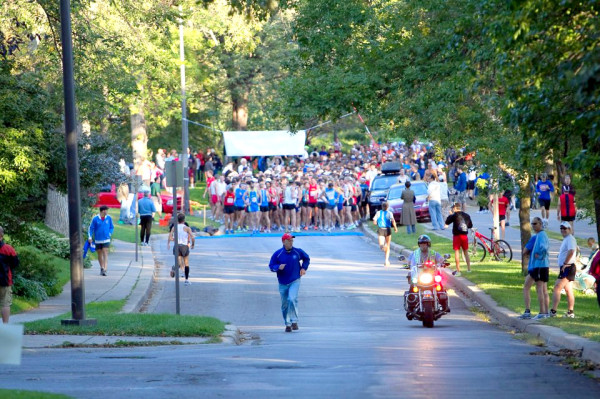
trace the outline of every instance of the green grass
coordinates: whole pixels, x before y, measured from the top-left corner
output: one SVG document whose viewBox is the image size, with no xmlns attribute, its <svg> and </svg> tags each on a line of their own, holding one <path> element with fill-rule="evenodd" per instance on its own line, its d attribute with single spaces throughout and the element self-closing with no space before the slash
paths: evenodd
<svg viewBox="0 0 600 399">
<path fill-rule="evenodd" d="M 61 320 L 71 318 L 71 314 L 67 313 L 53 318 L 25 323 L 25 334 L 32 334 L 102 335 L 113 336 L 138 336 L 161 337 L 191 337 L 195 336 L 210 337 L 215 337 L 223 333 L 225 324 L 216 318 L 200 316 L 187 316 L 168 314 L 139 314 L 119 313 L 126 300 L 94 303 L 86 304 L 86 318 L 98 320 L 96 326 L 61 326 Z"/>
<path fill-rule="evenodd" d="M 476 284 L 496 301 L 500 305 L 518 313 L 525 311 L 522 290 L 524 280 L 520 262 L 515 261 L 498 263 L 498 262 L 485 261 L 481 263 L 472 263 L 472 273 L 462 273 L 463 277 Z M 575 291 L 575 319 L 569 319 L 560 317 L 544 319 L 542 323 L 558 327 L 569 333 L 581 336 L 591 340 L 600 342 L 600 314 L 598 310 L 598 304 L 595 296 L 588 296 L 579 291 Z M 407 235 L 403 226 L 399 226 L 399 233 L 393 233 L 392 241 L 409 249 L 417 248 L 416 238 L 427 231 L 417 223 L 417 234 Z M 450 261 L 454 263 L 454 253 L 451 240 L 437 235 L 429 233 L 432 241 L 432 247 L 438 252 L 443 254 L 447 253 L 452 254 Z M 548 286 L 550 297 L 558 273 L 556 269 L 551 268 L 550 279 Z M 557 310 L 558 314 L 562 316 L 566 311 L 566 298 L 563 294 Z M 537 308 L 537 298 L 534 287 L 532 288 L 531 295 L 533 311 Z M 370 229 L 376 232 L 376 226 L 369 222 Z"/>
<path fill-rule="evenodd" d="M 0 389 L 0 398 L 23 399 L 68 399 L 73 397 L 65 395 L 59 394 L 47 393 L 35 391 L 18 390 L 4 389 Z"/>
</svg>

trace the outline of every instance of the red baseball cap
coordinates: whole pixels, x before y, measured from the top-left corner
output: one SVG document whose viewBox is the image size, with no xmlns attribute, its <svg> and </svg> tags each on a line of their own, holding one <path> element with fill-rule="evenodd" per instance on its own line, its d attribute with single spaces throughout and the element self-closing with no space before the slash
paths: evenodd
<svg viewBox="0 0 600 399">
<path fill-rule="evenodd" d="M 283 234 L 281 238 L 282 240 L 282 242 L 288 240 L 295 238 L 296 237 L 288 233 L 284 233 L 286 234 Z"/>
</svg>

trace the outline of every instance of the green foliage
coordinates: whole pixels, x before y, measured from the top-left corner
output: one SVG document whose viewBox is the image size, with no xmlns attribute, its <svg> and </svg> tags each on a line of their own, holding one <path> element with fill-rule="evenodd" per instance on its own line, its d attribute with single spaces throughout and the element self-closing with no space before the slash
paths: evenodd
<svg viewBox="0 0 600 399">
<path fill-rule="evenodd" d="M 0 397 L 4 397 L 14 399 L 68 399 L 73 398 L 66 395 L 34 391 L 22 390 L 0 389 Z"/>
<path fill-rule="evenodd" d="M 46 253 L 65 259 L 70 259 L 70 245 L 68 240 L 49 230 L 40 228 L 34 225 L 26 224 L 20 230 L 14 237 L 18 241 L 19 245 L 24 246 L 30 245 Z"/>
<path fill-rule="evenodd" d="M 14 295 L 39 302 L 41 302 L 48 299 L 48 295 L 44 286 L 41 282 L 34 280 L 29 279 L 17 274 L 14 279 L 13 286 L 12 290 Z"/>
</svg>

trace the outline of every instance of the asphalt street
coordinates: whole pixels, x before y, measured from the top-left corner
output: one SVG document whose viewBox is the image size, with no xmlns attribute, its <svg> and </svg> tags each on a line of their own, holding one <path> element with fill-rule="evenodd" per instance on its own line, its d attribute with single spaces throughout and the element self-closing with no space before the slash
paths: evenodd
<svg viewBox="0 0 600 399">
<path fill-rule="evenodd" d="M 382 253 L 363 237 L 297 237 L 295 245 L 306 250 L 311 257 L 311 265 L 300 288 L 300 331 L 285 334 L 281 316 L 276 277 L 267 267 L 270 255 L 282 245 L 278 237 L 257 238 L 199 239 L 191 257 L 191 286 L 181 285 L 181 313 L 214 316 L 238 326 L 246 340 L 242 345 L 196 345 L 118 349 L 38 349 L 25 351 L 21 368 L 7 368 L 0 376 L 0 387 L 59 392 L 81 398 L 158 398 L 171 397 L 208 398 L 341 397 L 345 398 L 506 397 L 600 397 L 600 386 L 596 381 L 570 370 L 551 356 L 535 355 L 542 349 L 516 339 L 508 332 L 480 318 L 459 297 L 451 296 L 452 313 L 437 321 L 434 329 L 425 329 L 417 322 L 405 319 L 401 297 L 407 286 L 404 270 L 395 265 L 389 268 L 382 267 Z M 154 254 L 159 264 L 159 284 L 146 311 L 175 313 L 175 282 L 167 275 L 172 261 L 163 241 L 155 243 Z"/>
</svg>

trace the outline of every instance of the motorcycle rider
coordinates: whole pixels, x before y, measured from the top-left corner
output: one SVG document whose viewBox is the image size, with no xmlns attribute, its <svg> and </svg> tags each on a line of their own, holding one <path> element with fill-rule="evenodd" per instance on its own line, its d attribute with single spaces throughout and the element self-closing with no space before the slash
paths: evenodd
<svg viewBox="0 0 600 399">
<path fill-rule="evenodd" d="M 431 238 L 427 235 L 423 234 L 418 237 L 418 244 L 419 248 L 413 251 L 408 260 L 409 261 L 410 271 L 407 277 L 409 284 L 409 291 L 412 292 L 413 285 L 417 283 L 419 275 L 419 268 L 427 261 L 433 261 L 439 268 L 445 261 L 443 256 L 432 249 L 431 248 Z M 448 310 L 447 300 L 441 304 L 444 310 Z M 410 309 L 411 312 L 414 309 Z"/>
</svg>

